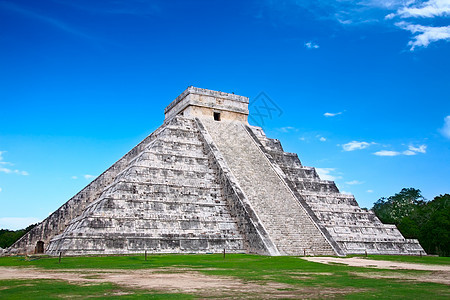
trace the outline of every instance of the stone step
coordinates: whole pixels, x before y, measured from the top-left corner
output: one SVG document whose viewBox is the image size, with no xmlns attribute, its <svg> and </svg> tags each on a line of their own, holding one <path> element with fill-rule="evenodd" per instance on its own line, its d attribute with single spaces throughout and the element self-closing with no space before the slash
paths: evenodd
<svg viewBox="0 0 450 300">
<path fill-rule="evenodd" d="M 333 254 L 334 252 L 328 243 L 300 205 L 289 189 L 274 170 L 270 163 L 241 124 L 222 122 L 212 122 L 205 120 L 201 120 L 210 135 L 223 155 L 229 168 L 230 168 L 253 207 L 272 240 L 282 253 L 288 253 L 294 244 L 298 249 L 309 248 L 314 242 L 321 243 L 326 251 L 318 254 Z M 309 238 L 302 238 L 305 234 Z"/>
</svg>

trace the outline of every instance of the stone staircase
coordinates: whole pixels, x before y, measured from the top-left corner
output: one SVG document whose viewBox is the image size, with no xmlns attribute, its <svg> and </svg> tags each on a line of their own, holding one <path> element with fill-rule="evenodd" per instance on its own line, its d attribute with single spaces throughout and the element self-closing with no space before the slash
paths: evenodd
<svg viewBox="0 0 450 300">
<path fill-rule="evenodd" d="M 281 254 L 286 255 L 331 255 L 335 254 L 334 250 L 289 189 L 273 168 L 265 156 L 254 142 L 246 130 L 243 123 L 223 121 L 219 122 L 202 119 L 201 121 L 220 151 L 245 194 L 269 235 Z"/>
<path fill-rule="evenodd" d="M 318 220 L 319 226 L 326 229 L 331 237 L 346 254 L 361 254 L 366 252 L 370 254 L 416 254 L 425 253 L 417 240 L 405 239 L 394 225 L 383 224 L 372 212 L 360 208 L 353 195 L 341 194 L 333 181 L 321 180 L 314 168 L 303 166 L 298 158 L 297 154 L 284 152 L 280 142 L 276 140 L 267 138 L 261 128 L 255 127 L 248 127 L 263 147 L 266 156 L 272 158 L 291 182 L 297 191 L 301 199 Z"/>
<path fill-rule="evenodd" d="M 180 117 L 176 117 L 166 124 L 152 143 L 142 150 L 103 192 L 99 199 L 86 207 L 82 215 L 72 221 L 62 235 L 55 236 L 46 252 L 54 256 L 61 252 L 67 255 L 92 254 L 100 253 L 104 254 L 137 253 L 145 251 L 163 253 L 199 253 L 222 252 L 224 248 L 228 252 L 244 252 L 243 239 L 224 199 L 222 188 L 218 182 L 215 172 L 209 167 L 211 158 L 205 153 L 203 144 L 199 138 L 199 133 L 193 120 Z"/>
</svg>

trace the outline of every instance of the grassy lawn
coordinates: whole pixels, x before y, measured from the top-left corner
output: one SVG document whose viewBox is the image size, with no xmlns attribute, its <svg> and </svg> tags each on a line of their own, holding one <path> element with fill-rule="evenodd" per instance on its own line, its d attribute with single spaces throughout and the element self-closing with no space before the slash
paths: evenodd
<svg viewBox="0 0 450 300">
<path fill-rule="evenodd" d="M 63 298 L 80 299 L 92 298 L 99 299 L 112 299 L 116 298 L 131 299 L 137 298 L 154 299 L 193 299 L 193 295 L 180 294 L 174 293 L 170 294 L 145 292 L 141 290 L 134 290 L 121 287 L 108 283 L 89 285 L 82 285 L 68 284 L 67 282 L 56 280 L 0 280 L 0 299 L 59 299 Z"/>
<path fill-rule="evenodd" d="M 69 257 L 63 257 L 61 263 L 55 257 L 43 257 L 36 259 L 28 259 L 24 257 L 0 257 L 0 266 L 29 267 L 58 270 L 69 269 L 124 269 L 128 270 L 153 269 L 158 269 L 162 272 L 184 272 L 188 270 L 195 270 L 203 274 L 225 276 L 265 285 L 272 282 L 286 284 L 294 291 L 299 291 L 299 299 L 301 290 L 315 289 L 320 290 L 345 290 L 345 293 L 333 295 L 334 298 L 357 299 L 390 299 L 394 298 L 425 299 L 450 299 L 450 290 L 448 285 L 436 283 L 416 281 L 412 279 L 423 276 L 433 276 L 433 272 L 400 270 L 386 270 L 352 267 L 341 265 L 328 265 L 305 261 L 296 257 L 273 257 L 239 254 L 228 254 L 225 259 L 220 255 L 152 255 L 145 261 L 143 256 Z M 0 284 L 0 299 L 35 298 L 38 285 L 41 294 L 48 298 L 65 296 L 74 298 L 89 295 L 97 297 L 119 297 L 123 298 L 142 297 L 169 298 L 168 294 L 159 294 L 153 291 L 134 290 L 116 286 L 109 283 L 91 285 L 87 287 L 66 283 L 62 281 L 40 280 L 2 280 Z M 381 259 L 386 258 L 393 260 L 416 262 L 413 257 L 394 256 L 380 257 L 369 256 L 369 258 Z M 428 263 L 448 264 L 447 258 L 440 263 L 438 257 L 426 257 Z M 169 294 L 175 298 L 195 296 L 195 292 L 190 294 Z"/>
</svg>

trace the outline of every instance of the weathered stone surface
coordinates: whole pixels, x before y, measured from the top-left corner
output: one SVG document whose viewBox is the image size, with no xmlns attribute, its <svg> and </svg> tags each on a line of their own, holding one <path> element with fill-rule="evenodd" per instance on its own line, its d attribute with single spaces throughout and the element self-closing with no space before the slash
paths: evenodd
<svg viewBox="0 0 450 300">
<path fill-rule="evenodd" d="M 417 240 L 405 239 L 394 225 L 382 224 L 372 211 L 361 210 L 358 205 L 353 195 L 341 194 L 333 182 L 321 180 L 314 168 L 302 166 L 296 154 L 284 152 L 279 141 L 267 138 L 261 128 L 250 127 L 255 136 L 261 143 L 265 154 L 273 159 L 275 164 L 279 166 L 292 184 L 292 189 L 298 193 L 300 201 L 304 204 L 313 218 L 318 220 L 319 227 L 324 228 L 345 254 L 359 254 L 367 252 L 369 254 L 416 254 L 425 253 Z"/>
<path fill-rule="evenodd" d="M 164 125 L 157 136 L 116 178 L 102 193 L 98 199 L 87 206 L 81 215 L 70 222 L 65 232 L 53 237 L 46 253 L 56 255 L 60 252 L 67 254 L 97 254 L 136 253 L 146 251 L 164 253 L 203 252 L 221 252 L 225 248 L 229 252 L 244 252 L 243 239 L 229 210 L 215 171 L 210 166 L 212 162 L 205 150 L 194 120 L 177 116 Z"/>
<path fill-rule="evenodd" d="M 248 98 L 232 94 L 189 87 L 166 108 L 164 124 L 86 187 L 8 249 L 7 254 L 30 253 L 43 251 L 49 255 L 118 254 L 150 252 L 159 253 L 206 253 L 223 251 L 255 253 L 267 255 L 344 255 L 352 253 L 412 254 L 425 253 L 417 241 L 404 239 L 395 226 L 382 224 L 372 212 L 360 209 L 353 196 L 340 194 L 334 182 L 320 179 L 314 168 L 303 166 L 296 154 L 284 152 L 280 142 L 266 137 L 261 128 L 247 125 Z"/>
</svg>

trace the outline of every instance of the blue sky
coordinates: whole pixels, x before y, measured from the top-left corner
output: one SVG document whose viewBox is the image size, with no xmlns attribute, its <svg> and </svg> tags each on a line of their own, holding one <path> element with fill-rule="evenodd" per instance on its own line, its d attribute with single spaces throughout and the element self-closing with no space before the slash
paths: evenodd
<svg viewBox="0 0 450 300">
<path fill-rule="evenodd" d="M 419 188 L 428 199 L 450 191 L 450 0 L 410 1 L 385 0 L 347 1 L 153 1 L 137 0 L 119 1 L 20 0 L 10 1 L 0 1 L 0 228 L 16 229 L 45 218 L 154 130 L 162 124 L 164 108 L 189 85 L 250 96 L 252 115 L 261 107 L 261 101 L 255 98 L 263 91 L 270 99 L 269 103 L 280 110 L 263 119 L 253 118 L 253 124 L 262 126 L 269 137 L 280 139 L 286 151 L 297 152 L 304 165 L 318 167 L 323 179 L 335 180 L 341 191 L 354 194 L 362 207 L 370 207 L 380 197 L 392 195 L 405 187 Z"/>
</svg>

